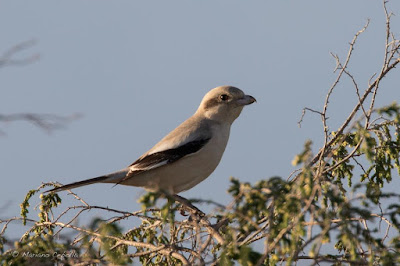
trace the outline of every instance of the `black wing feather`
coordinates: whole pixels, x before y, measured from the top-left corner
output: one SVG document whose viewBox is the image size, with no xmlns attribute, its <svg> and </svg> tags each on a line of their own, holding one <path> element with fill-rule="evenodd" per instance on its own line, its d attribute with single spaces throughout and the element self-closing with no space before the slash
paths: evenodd
<svg viewBox="0 0 400 266">
<path fill-rule="evenodd" d="M 157 164 L 166 160 L 168 164 L 176 161 L 185 156 L 196 152 L 200 150 L 211 138 L 204 138 L 206 139 L 197 140 L 190 142 L 176 148 L 170 149 L 164 151 L 158 152 L 151 154 L 139 159 L 129 166 L 137 166 L 140 168 L 145 168 L 149 166 Z"/>
<path fill-rule="evenodd" d="M 134 166 L 138 167 L 138 169 L 130 172 L 120 181 L 115 185 L 117 185 L 122 183 L 131 177 L 135 176 L 137 174 L 146 170 L 139 168 L 144 168 L 161 163 L 161 162 L 165 161 L 169 164 L 174 162 L 178 160 L 183 157 L 196 152 L 200 150 L 203 146 L 207 144 L 211 137 L 207 137 L 209 138 L 204 138 L 197 140 L 189 142 L 179 147 L 151 154 L 139 159 L 129 166 Z"/>
</svg>

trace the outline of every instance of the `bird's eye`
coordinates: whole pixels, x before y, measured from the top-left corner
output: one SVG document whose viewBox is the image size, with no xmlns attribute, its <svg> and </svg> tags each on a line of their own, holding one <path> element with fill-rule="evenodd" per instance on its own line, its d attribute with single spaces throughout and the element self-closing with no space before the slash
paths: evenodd
<svg viewBox="0 0 400 266">
<path fill-rule="evenodd" d="M 219 98 L 223 101 L 227 101 L 229 98 L 229 96 L 225 94 L 222 94 L 222 96 L 221 94 Z"/>
</svg>

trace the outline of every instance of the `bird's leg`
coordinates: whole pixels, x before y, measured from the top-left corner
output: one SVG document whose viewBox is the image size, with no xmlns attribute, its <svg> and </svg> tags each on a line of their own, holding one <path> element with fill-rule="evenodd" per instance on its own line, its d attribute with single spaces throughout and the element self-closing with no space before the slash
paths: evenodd
<svg viewBox="0 0 400 266">
<path fill-rule="evenodd" d="M 170 196 L 171 198 L 180 203 L 185 207 L 188 208 L 191 214 L 189 221 L 191 221 L 199 224 L 205 227 L 208 232 L 217 240 L 220 245 L 224 245 L 225 241 L 219 233 L 218 231 L 219 227 L 214 228 L 210 223 L 203 212 L 196 207 L 187 199 L 176 194 Z"/>
<path fill-rule="evenodd" d="M 176 194 L 175 194 L 171 196 L 174 200 L 180 203 L 184 206 L 188 208 L 191 213 L 199 217 L 199 218 L 203 218 L 205 215 L 201 210 L 196 207 L 187 199 Z"/>
<path fill-rule="evenodd" d="M 211 236 L 212 236 L 217 240 L 220 245 L 224 245 L 225 241 L 222 237 L 218 231 L 219 227 L 214 228 L 210 223 L 203 212 L 196 207 L 187 199 L 176 194 L 171 196 L 173 197 L 172 198 L 179 202 L 184 206 L 188 208 L 191 213 L 191 215 L 189 221 L 191 221 L 201 225 L 202 226 L 204 226 Z"/>
</svg>

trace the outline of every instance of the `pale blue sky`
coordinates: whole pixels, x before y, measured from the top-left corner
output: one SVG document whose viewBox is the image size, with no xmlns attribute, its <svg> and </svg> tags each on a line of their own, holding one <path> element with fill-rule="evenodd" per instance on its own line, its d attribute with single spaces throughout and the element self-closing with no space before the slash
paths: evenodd
<svg viewBox="0 0 400 266">
<path fill-rule="evenodd" d="M 332 73 L 335 63 L 329 52 L 338 53 L 343 59 L 354 34 L 371 18 L 370 28 L 359 39 L 350 68 L 362 87 L 366 85 L 370 75 L 380 70 L 383 54 L 385 23 L 381 1 L 364 0 L 316 1 L 63 1 L 0 1 L 0 52 L 23 40 L 36 39 L 38 44 L 21 55 L 40 53 L 41 60 L 25 67 L 9 67 L 0 69 L 0 112 L 4 114 L 20 112 L 52 113 L 62 115 L 81 113 L 84 117 L 49 135 L 27 123 L 0 124 L 0 129 L 8 134 L 0 137 L 0 172 L 3 184 L 0 189 L 0 202 L 10 202 L 9 207 L 1 213 L 1 218 L 19 214 L 19 204 L 28 190 L 39 186 L 41 182 L 56 181 L 67 183 L 100 175 L 117 170 L 128 165 L 194 112 L 204 94 L 213 87 L 227 84 L 236 86 L 257 98 L 258 103 L 247 107 L 233 126 L 229 143 L 220 166 L 207 180 L 182 195 L 188 197 L 199 197 L 226 203 L 229 199 L 226 192 L 230 175 L 251 182 L 277 175 L 286 178 L 293 169 L 291 162 L 296 153 L 300 152 L 306 139 L 313 139 L 317 145 L 322 135 L 319 116 L 307 115 L 301 129 L 297 125 L 303 107 L 321 108 L 327 91 L 336 76 Z M 74 190 L 91 203 L 129 211 L 138 210 L 136 200 L 144 191 L 139 188 L 101 184 Z M 333 130 L 350 111 L 357 99 L 354 89 L 348 81 L 339 85 L 332 97 L 329 118 Z M 388 104 L 400 98 L 398 72 L 385 80 L 376 105 Z M 389 8 L 400 15 L 400 1 L 391 1 Z M 393 17 L 393 29 L 400 30 L 399 17 Z"/>
</svg>

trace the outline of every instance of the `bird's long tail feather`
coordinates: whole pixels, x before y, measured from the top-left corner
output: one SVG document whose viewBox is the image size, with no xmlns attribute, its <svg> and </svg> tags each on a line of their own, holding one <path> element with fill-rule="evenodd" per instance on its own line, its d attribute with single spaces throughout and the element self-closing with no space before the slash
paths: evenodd
<svg viewBox="0 0 400 266">
<path fill-rule="evenodd" d="M 126 169 L 106 175 L 88 179 L 72 183 L 58 187 L 52 189 L 45 192 L 46 193 L 55 192 L 59 192 L 65 190 L 67 190 L 79 187 L 84 186 L 95 183 L 117 183 L 117 182 L 125 177 L 128 171 L 129 170 Z"/>
</svg>

